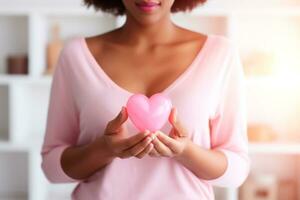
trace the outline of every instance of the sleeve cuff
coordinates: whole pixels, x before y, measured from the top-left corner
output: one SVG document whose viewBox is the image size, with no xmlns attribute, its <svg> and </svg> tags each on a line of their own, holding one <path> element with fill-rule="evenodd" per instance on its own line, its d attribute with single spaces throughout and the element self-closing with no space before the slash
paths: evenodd
<svg viewBox="0 0 300 200">
<path fill-rule="evenodd" d="M 78 182 L 81 180 L 77 180 L 72 178 L 66 174 L 62 168 L 61 163 L 61 158 L 62 154 L 67 147 L 70 147 L 67 145 L 63 145 L 65 146 L 60 146 L 55 148 L 46 154 L 42 156 L 43 158 L 42 165 L 41 165 L 46 177 L 50 182 L 55 183 L 67 183 Z"/>
<path fill-rule="evenodd" d="M 215 186 L 224 187 L 238 187 L 243 184 L 243 183 L 246 179 L 248 176 L 250 168 L 250 161 L 248 157 L 248 155 L 241 153 L 233 152 L 228 150 L 222 149 L 217 149 L 223 152 L 227 159 L 227 167 L 225 171 L 222 175 L 215 179 L 205 181 Z"/>
</svg>

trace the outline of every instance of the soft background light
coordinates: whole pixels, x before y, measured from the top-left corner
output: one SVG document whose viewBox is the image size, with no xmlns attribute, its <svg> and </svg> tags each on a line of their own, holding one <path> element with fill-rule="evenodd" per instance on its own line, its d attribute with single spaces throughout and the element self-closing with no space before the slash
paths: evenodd
<svg viewBox="0 0 300 200">
<path fill-rule="evenodd" d="M 239 189 L 232 188 L 226 189 L 216 188 L 216 200 L 278 200 L 293 200 L 300 199 L 300 90 L 300 0 L 208 0 L 207 5 L 198 8 L 191 13 L 179 13 L 172 16 L 173 21 L 177 24 L 195 31 L 211 34 L 225 35 L 238 45 L 246 77 L 248 129 L 250 143 L 249 148 L 252 161 L 251 175 L 245 184 Z M 51 39 L 51 31 L 53 26 L 58 24 L 60 28 L 60 35 L 63 41 L 79 35 L 88 36 L 101 33 L 122 25 L 124 18 L 119 18 L 85 9 L 80 0 L 0 0 L 0 152 L 0 200 L 17 199 L 44 200 L 49 199 L 70 199 L 69 194 L 75 185 L 50 185 L 45 179 L 40 168 L 40 157 L 39 153 L 42 139 L 44 134 L 50 87 L 52 78 L 43 74 L 46 68 L 46 47 Z M 6 73 L 6 60 L 9 55 L 25 54 L 29 57 L 29 75 L 10 75 Z"/>
</svg>

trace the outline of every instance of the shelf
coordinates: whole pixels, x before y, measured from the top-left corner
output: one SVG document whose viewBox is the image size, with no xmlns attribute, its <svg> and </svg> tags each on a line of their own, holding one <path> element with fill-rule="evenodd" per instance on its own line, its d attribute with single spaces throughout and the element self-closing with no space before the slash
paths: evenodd
<svg viewBox="0 0 300 200">
<path fill-rule="evenodd" d="M 14 196 L 16 195 L 12 196 L 4 197 L 0 196 L 0 199 L 3 200 L 27 200 L 28 198 L 27 197 L 22 195 L 20 196 Z"/>
<path fill-rule="evenodd" d="M 32 13 L 40 13 L 45 14 L 66 15 L 70 15 L 89 16 L 100 16 L 105 15 L 107 14 L 100 11 L 96 12 L 92 9 L 88 9 L 81 7 L 67 7 L 69 8 L 61 7 L 49 7 L 37 6 L 35 7 L 25 7 L 21 8 L 15 7 L 4 7 L 0 8 L 0 16 L 3 15 L 17 15 L 15 16 L 24 15 L 29 15 Z"/>
<path fill-rule="evenodd" d="M 26 83 L 29 84 L 16 84 L 15 82 L 11 85 L 10 90 L 10 137 L 12 142 L 22 143 L 28 141 L 28 138 L 33 138 L 39 140 L 43 138 L 45 131 L 47 116 L 47 111 L 49 103 L 50 93 L 50 81 L 46 79 L 32 79 L 34 80 L 29 79 Z M 39 84 L 44 83 L 46 84 Z"/>
<path fill-rule="evenodd" d="M 51 84 L 52 78 L 53 77 L 49 75 L 41 77 L 34 77 L 27 75 L 0 75 L 0 85 L 11 85 L 20 83 L 23 84 L 49 84 L 47 85 Z"/>
<path fill-rule="evenodd" d="M 296 155 L 300 154 L 300 143 L 285 143 L 287 144 L 281 143 L 250 143 L 249 148 L 250 155 L 251 154 L 298 154 Z"/>
<path fill-rule="evenodd" d="M 3 73 L 2 74 L 6 72 L 7 60 L 8 57 L 14 55 L 24 55 L 28 54 L 28 16 L 23 15 L 18 16 L 14 16 L 8 15 L 6 16 L 1 16 L 0 19 L 0 25 L 1 29 L 0 36 L 1 43 L 0 60 L 0 73 Z"/>
<path fill-rule="evenodd" d="M 244 9 L 246 8 L 236 9 L 216 9 L 198 8 L 196 9 L 191 12 L 191 15 L 198 16 L 223 16 L 242 15 L 264 15 L 291 16 L 300 16 L 300 8 L 287 7 L 285 8 L 252 8 Z"/>
<path fill-rule="evenodd" d="M 202 15 L 204 16 L 199 16 L 189 15 L 187 16 L 182 13 L 178 13 L 173 15 L 171 17 L 175 24 L 197 32 L 204 32 L 208 34 L 211 34 L 222 35 L 226 36 L 228 31 L 227 28 L 227 18 L 223 16 L 208 16 Z"/>
<path fill-rule="evenodd" d="M 10 137 L 9 132 L 10 131 L 8 123 L 9 123 L 9 111 L 10 113 L 9 106 L 9 101 L 10 103 L 9 94 L 9 87 L 6 85 L 0 85 L 0 140 L 8 141 Z"/>
<path fill-rule="evenodd" d="M 286 77 L 282 76 L 283 77 L 267 76 L 252 76 L 246 77 L 246 82 L 247 86 L 267 87 L 272 87 L 285 88 L 289 87 L 290 88 L 298 87 L 299 89 L 300 84 L 300 80 L 295 73 L 293 78 L 291 75 L 290 77 Z"/>
<path fill-rule="evenodd" d="M 1 150 L 0 155 L 1 162 L 0 169 L 0 178 L 1 182 L 3 182 L 6 184 L 1 184 L 0 191 L 0 199 L 3 199 L 5 197 L 9 197 L 13 198 L 18 197 L 24 197 L 28 198 L 27 193 L 28 184 L 29 178 L 28 169 L 29 171 L 29 159 L 28 161 L 29 156 L 28 152 L 24 151 L 20 151 L 14 152 L 12 151 L 8 152 L 6 151 L 2 152 Z M 0 144 L 0 148 L 3 149 L 2 144 Z"/>
<path fill-rule="evenodd" d="M 76 36 L 83 36 L 87 37 L 95 35 L 106 32 L 114 28 L 116 23 L 116 18 L 110 15 L 83 15 L 77 14 L 73 15 L 69 13 L 70 14 L 56 13 L 46 13 L 41 17 L 44 22 L 44 30 L 41 30 L 45 36 L 46 41 L 45 46 L 52 38 L 52 34 L 51 36 L 53 26 L 58 25 L 60 30 L 60 36 L 64 42 L 65 41 Z M 98 25 L 101 24 L 101 26 Z"/>
<path fill-rule="evenodd" d="M 18 144 L 14 144 L 7 142 L 0 142 L 0 152 L 27 152 L 31 149 L 30 148 L 29 146 L 26 146 Z"/>
<path fill-rule="evenodd" d="M 22 144 L 16 143 L 6 142 L 0 141 L 0 152 L 21 152 L 40 151 L 41 143 L 42 145 L 41 141 L 32 141 L 24 144 L 23 142 Z"/>
</svg>

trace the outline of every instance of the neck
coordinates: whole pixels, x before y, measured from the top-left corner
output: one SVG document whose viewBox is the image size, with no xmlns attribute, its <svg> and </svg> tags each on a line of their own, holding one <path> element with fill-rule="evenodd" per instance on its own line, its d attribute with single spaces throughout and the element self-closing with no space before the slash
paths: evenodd
<svg viewBox="0 0 300 200">
<path fill-rule="evenodd" d="M 176 25 L 171 21 L 170 16 L 170 15 L 163 17 L 161 20 L 154 23 L 144 24 L 139 23 L 138 21 L 134 19 L 131 15 L 127 14 L 126 20 L 124 25 L 120 28 L 120 35 L 122 39 L 125 43 L 134 46 L 138 46 L 149 47 L 159 44 L 167 43 L 172 40 L 172 39 L 175 34 L 177 29 L 178 29 Z"/>
</svg>

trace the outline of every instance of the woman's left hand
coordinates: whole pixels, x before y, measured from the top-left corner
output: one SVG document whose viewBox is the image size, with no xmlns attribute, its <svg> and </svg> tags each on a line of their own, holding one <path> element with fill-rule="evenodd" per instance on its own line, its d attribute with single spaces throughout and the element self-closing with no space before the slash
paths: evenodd
<svg viewBox="0 0 300 200">
<path fill-rule="evenodd" d="M 155 137 L 155 139 L 151 142 L 154 144 L 154 148 L 150 151 L 149 155 L 153 157 L 163 156 L 166 157 L 177 157 L 181 155 L 186 149 L 190 140 L 187 136 L 188 135 L 186 130 L 178 118 L 177 114 L 177 110 L 174 106 L 170 112 L 169 119 L 170 124 L 171 123 L 172 127 L 171 132 L 170 130 L 169 135 L 166 134 L 161 131 L 156 131 L 155 133 L 157 137 Z"/>
</svg>

